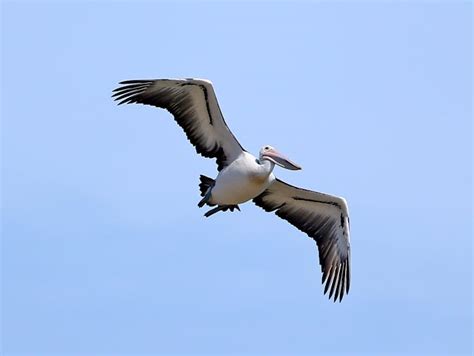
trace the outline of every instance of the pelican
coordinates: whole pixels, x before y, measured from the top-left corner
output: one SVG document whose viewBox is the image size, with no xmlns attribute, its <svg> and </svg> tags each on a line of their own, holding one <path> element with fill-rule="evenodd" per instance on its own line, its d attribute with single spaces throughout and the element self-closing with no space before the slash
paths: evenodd
<svg viewBox="0 0 474 356">
<path fill-rule="evenodd" d="M 120 86 L 113 91 L 112 97 L 120 104 L 136 103 L 154 106 L 168 110 L 182 129 L 199 154 L 205 157 L 216 159 L 218 172 L 216 179 L 201 175 L 199 185 L 201 198 L 198 207 L 209 206 L 213 208 L 204 214 L 207 218 L 218 212 L 240 210 L 239 205 L 251 200 L 258 206 L 269 212 L 273 212 L 315 240 L 319 251 L 319 258 L 325 295 L 329 290 L 329 300 L 334 296 L 334 302 L 341 301 L 350 288 L 350 229 L 347 203 L 344 198 L 334 196 L 293 186 L 275 177 L 273 171 L 276 165 L 291 170 L 301 170 L 299 166 L 270 145 L 263 146 L 257 158 L 243 148 L 229 129 L 220 110 L 216 95 L 211 82 L 203 79 L 186 78 L 182 79 L 131 80 L 119 82 Z"/>
</svg>

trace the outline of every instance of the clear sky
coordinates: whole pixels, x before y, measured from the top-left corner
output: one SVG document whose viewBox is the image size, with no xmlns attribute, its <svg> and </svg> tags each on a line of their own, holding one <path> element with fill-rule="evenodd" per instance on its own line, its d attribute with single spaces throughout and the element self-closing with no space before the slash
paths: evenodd
<svg viewBox="0 0 474 356">
<path fill-rule="evenodd" d="M 2 10 L 2 346 L 4 354 L 58 355 L 153 354 L 412 354 L 471 354 L 472 348 L 472 4 L 468 2 L 261 2 L 257 3 L 92 1 L 74 3 L 3 1 Z M 316 243 L 289 224 L 248 203 L 238 213 L 220 213 L 207 220 L 199 207 L 198 174 L 216 176 L 215 162 L 199 157 L 166 111 L 135 105 L 117 107 L 109 97 L 119 80 L 196 76 L 212 80 L 228 124 L 244 147 L 255 155 L 263 144 L 272 144 L 304 168 L 296 173 L 276 168 L 276 175 L 292 184 L 346 197 L 351 213 L 352 289 L 341 304 L 328 301 L 322 293 Z"/>
</svg>

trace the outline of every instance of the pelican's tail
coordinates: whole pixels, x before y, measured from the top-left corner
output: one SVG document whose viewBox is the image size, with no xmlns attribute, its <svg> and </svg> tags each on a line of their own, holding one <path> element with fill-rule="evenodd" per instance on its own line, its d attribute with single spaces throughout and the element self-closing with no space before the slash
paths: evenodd
<svg viewBox="0 0 474 356">
<path fill-rule="evenodd" d="M 210 206 L 214 206 L 214 204 L 210 204 L 209 202 L 211 195 L 211 191 L 214 185 L 215 181 L 215 180 L 203 175 L 200 175 L 200 179 L 201 183 L 199 185 L 200 190 L 202 198 L 198 204 L 200 208 L 207 204 Z"/>
<path fill-rule="evenodd" d="M 215 182 L 213 179 L 203 175 L 200 175 L 200 182 L 199 186 L 201 194 L 202 198 L 203 197 L 208 193 L 209 189 L 213 187 Z"/>
</svg>

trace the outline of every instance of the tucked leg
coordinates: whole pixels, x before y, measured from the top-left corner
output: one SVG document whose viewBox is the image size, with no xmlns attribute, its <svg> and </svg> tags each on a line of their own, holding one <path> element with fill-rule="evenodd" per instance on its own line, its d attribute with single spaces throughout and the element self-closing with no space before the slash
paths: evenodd
<svg viewBox="0 0 474 356">
<path fill-rule="evenodd" d="M 203 215 L 206 217 L 208 217 L 220 211 L 225 211 L 230 210 L 232 213 L 236 208 L 239 212 L 240 210 L 240 209 L 238 205 L 220 205 L 210 210 Z"/>
<path fill-rule="evenodd" d="M 214 214 L 220 211 L 225 211 L 227 208 L 227 206 L 218 206 L 208 211 L 204 214 L 205 217 L 209 217 Z"/>
</svg>

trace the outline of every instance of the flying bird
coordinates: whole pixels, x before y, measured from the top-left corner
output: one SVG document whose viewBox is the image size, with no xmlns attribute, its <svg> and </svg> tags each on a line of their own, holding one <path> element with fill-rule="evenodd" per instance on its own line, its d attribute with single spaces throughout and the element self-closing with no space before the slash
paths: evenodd
<svg viewBox="0 0 474 356">
<path fill-rule="evenodd" d="M 221 112 L 212 83 L 208 80 L 187 78 L 183 79 L 131 80 L 119 82 L 120 86 L 113 91 L 112 97 L 120 104 L 136 103 L 154 106 L 168 110 L 182 129 L 199 154 L 205 157 L 217 159 L 218 176 L 214 179 L 201 175 L 199 187 L 202 199 L 198 203 L 198 207 L 209 206 L 213 208 L 204 214 L 208 217 L 220 211 L 229 211 L 240 210 L 238 205 L 251 200 L 258 206 L 269 212 L 274 212 L 317 242 L 325 295 L 329 290 L 329 300 L 334 296 L 334 301 L 341 300 L 350 289 L 350 240 L 348 208 L 344 198 L 334 196 L 293 186 L 275 177 L 273 173 L 275 165 L 291 170 L 301 170 L 300 166 L 290 160 L 270 145 L 263 146 L 257 158 L 243 148 L 229 129 Z"/>
</svg>

